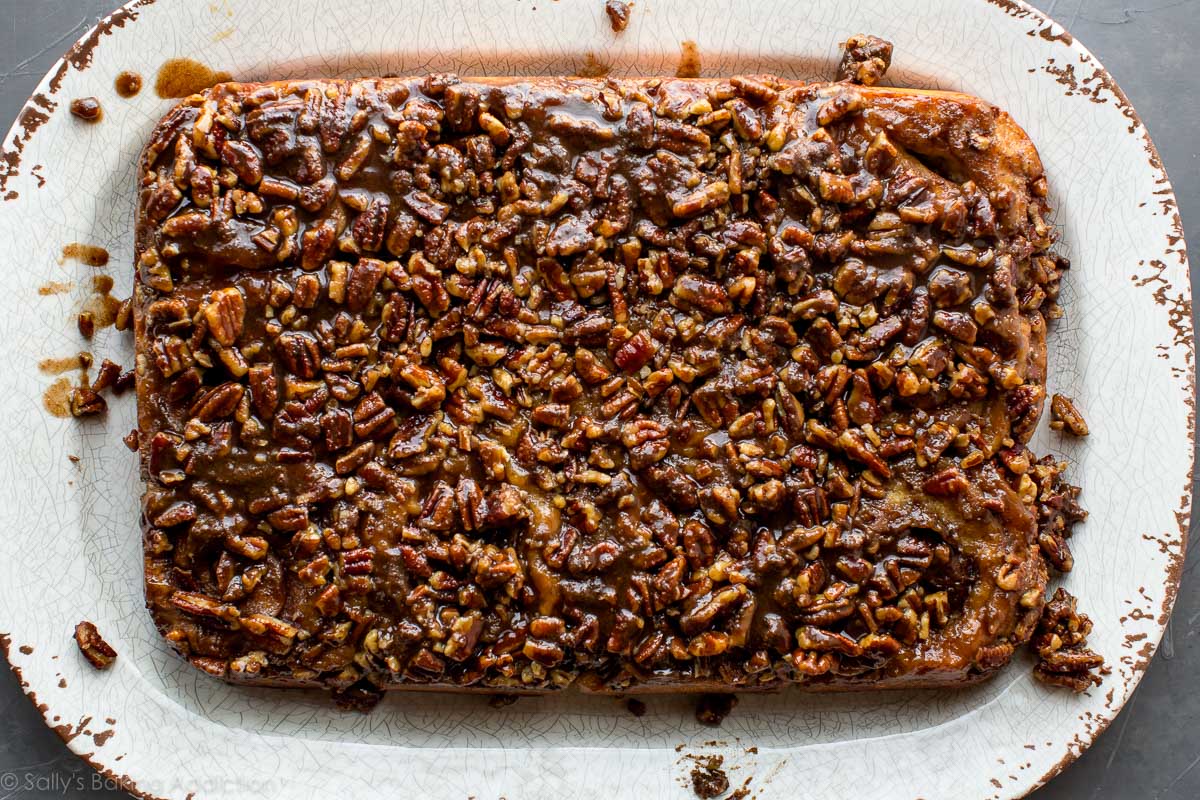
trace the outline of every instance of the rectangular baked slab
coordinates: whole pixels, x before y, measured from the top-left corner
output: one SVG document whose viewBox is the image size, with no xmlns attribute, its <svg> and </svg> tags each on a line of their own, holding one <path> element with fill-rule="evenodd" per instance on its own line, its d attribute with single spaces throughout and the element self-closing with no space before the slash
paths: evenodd
<svg viewBox="0 0 1200 800">
<path fill-rule="evenodd" d="M 1047 581 L 1034 512 L 1018 493 L 1017 463 L 1043 405 L 1045 304 L 1058 293 L 1041 166 L 1026 136 L 1003 112 L 966 95 L 748 77 L 725 81 L 426 78 L 221 85 L 181 102 L 157 127 L 141 159 L 135 315 L 148 605 L 162 634 L 197 667 L 228 680 L 275 685 L 543 692 L 572 686 L 608 692 L 962 685 L 994 670 L 1032 633 Z"/>
</svg>

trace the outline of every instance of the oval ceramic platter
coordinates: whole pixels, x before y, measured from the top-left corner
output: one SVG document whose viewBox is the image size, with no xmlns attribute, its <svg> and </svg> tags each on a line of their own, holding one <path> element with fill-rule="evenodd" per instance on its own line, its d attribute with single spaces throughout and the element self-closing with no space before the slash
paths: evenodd
<svg viewBox="0 0 1200 800">
<path fill-rule="evenodd" d="M 698 0 L 637 0 L 629 29 L 615 36 L 598 0 L 434 0 L 384 3 L 368 0 L 249 0 L 142 0 L 114 13 L 75 46 L 42 82 L 5 140 L 0 172 L 0 221 L 8 288 L 0 297 L 0 348 L 6 368 L 0 468 L 0 630 L 25 689 L 73 750 L 139 795 L 168 798 L 366 798 L 404 793 L 425 798 L 685 798 L 696 758 L 720 755 L 732 788 L 760 798 L 794 796 L 953 799 L 1020 797 L 1047 780 L 1082 751 L 1119 711 L 1140 678 L 1163 630 L 1179 579 L 1190 503 L 1193 427 L 1193 339 L 1185 248 L 1172 188 L 1138 115 L 1100 64 L 1061 27 L 1019 2 L 972 0 L 710 2 Z M 883 36 L 897 45 L 890 83 L 961 90 L 1005 107 L 1028 131 L 1046 163 L 1063 251 L 1074 261 L 1063 292 L 1066 315 L 1051 333 L 1051 389 L 1077 398 L 1093 432 L 1080 441 L 1042 430 L 1038 449 L 1067 459 L 1091 516 L 1073 539 L 1077 567 L 1063 581 L 1097 625 L 1091 641 L 1113 668 L 1102 685 L 1079 696 L 1034 682 L 1027 655 L 983 685 L 960 691 L 746 696 L 719 730 L 699 726 L 685 697 L 649 698 L 647 714 L 636 718 L 619 700 L 576 696 L 530 699 L 496 710 L 482 697 L 395 692 L 369 715 L 341 712 L 320 693 L 227 687 L 183 663 L 162 643 L 143 607 L 137 464 L 120 440 L 135 424 L 132 393 L 112 400 L 105 419 L 82 421 L 54 416 L 73 374 L 44 361 L 86 351 L 131 366 L 131 337 L 102 326 L 90 343 L 75 328 L 80 309 L 110 313 L 103 274 L 115 281 L 111 297 L 131 292 L 136 156 L 156 120 L 171 106 L 153 90 L 162 64 L 184 57 L 244 80 L 456 71 L 474 75 L 563 74 L 606 68 L 616 74 L 673 75 L 686 42 L 694 42 L 704 76 L 766 71 L 804 80 L 831 77 L 842 39 L 859 31 Z M 82 659 L 70 636 L 79 620 L 91 619 L 121 654 L 110 671 L 96 672 Z M 103 269 L 61 255 L 73 241 L 103 247 L 112 255 Z M 105 118 L 90 126 L 67 113 L 71 98 L 98 96 Z M 125 69 L 143 74 L 147 87 L 132 100 L 119 97 L 113 81 Z"/>
</svg>

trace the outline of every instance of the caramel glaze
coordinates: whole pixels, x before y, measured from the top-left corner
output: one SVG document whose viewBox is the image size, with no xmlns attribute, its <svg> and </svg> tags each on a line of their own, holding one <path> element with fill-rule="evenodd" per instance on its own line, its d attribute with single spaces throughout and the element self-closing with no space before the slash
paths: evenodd
<svg viewBox="0 0 1200 800">
<path fill-rule="evenodd" d="M 45 374 L 56 375 L 79 369 L 84 376 L 92 363 L 92 354 L 84 352 L 72 356 L 45 358 L 39 361 L 38 366 L 39 370 Z"/>
<path fill-rule="evenodd" d="M 155 79 L 155 92 L 161 98 L 181 98 L 201 91 L 224 81 L 230 80 L 231 76 L 228 72 L 215 70 L 195 60 L 184 58 L 174 58 L 166 61 L 160 66 Z"/>
<path fill-rule="evenodd" d="M 135 72 L 129 71 L 122 71 L 116 78 L 114 82 L 114 87 L 120 97 L 128 99 L 140 94 L 143 84 L 143 79 L 141 75 Z"/>
<path fill-rule="evenodd" d="M 394 469 L 355 497 L 358 536 L 375 553 L 371 589 L 355 606 L 366 627 L 413 628 L 405 600 L 425 581 L 402 548 L 442 486 L 518 487 L 528 515 L 518 527 L 466 535 L 514 548 L 527 580 L 506 607 L 466 660 L 443 660 L 440 675 L 409 667 L 396 675 L 368 657 L 370 680 L 385 687 L 544 691 L 572 682 L 597 690 L 770 688 L 792 682 L 815 688 L 957 684 L 995 668 L 1033 630 L 1046 580 L 1034 518 L 994 453 L 1026 441 L 1040 412 L 1045 366 L 1045 322 L 1038 310 L 998 300 L 977 341 L 999 357 L 989 371 L 1009 387 L 956 398 L 943 382 L 911 398 L 881 397 L 874 430 L 928 430 L 936 423 L 964 431 L 984 457 L 960 494 L 936 498 L 922 487 L 960 456 L 900 453 L 870 479 L 874 494 L 824 485 L 823 502 L 747 511 L 733 524 L 713 522 L 691 499 L 698 489 L 745 479 L 726 427 L 795 374 L 794 336 L 825 358 L 810 317 L 794 317 L 777 342 L 757 332 L 744 348 L 738 335 L 815 291 L 831 289 L 856 308 L 874 297 L 905 326 L 894 347 L 856 356 L 856 367 L 889 357 L 896 365 L 944 339 L 928 322 L 930 282 L 950 277 L 966 287 L 960 310 L 1005 291 L 1056 293 L 1059 265 L 1048 257 L 1044 177 L 1034 147 L 1006 114 L 972 97 L 937 92 L 777 82 L 757 96 L 711 80 L 476 80 L 468 83 L 401 79 L 221 85 L 174 109 L 157 127 L 143 156 L 135 308 L 139 413 L 148 520 L 185 501 L 199 507 L 196 521 L 166 530 L 147 524 L 147 597 L 161 631 L 198 666 L 226 677 L 274 685 L 335 684 L 361 643 L 315 645 L 327 622 L 314 604 L 317 590 L 298 581 L 290 534 L 272 533 L 246 503 L 269 495 L 304 504 L 317 528 L 338 526 L 332 509 L 346 509 L 344 482 L 316 435 L 315 458 L 287 463 L 285 439 L 240 437 L 189 440 L 185 466 L 169 453 L 188 425 L 196 393 L 231 378 L 221 367 L 164 376 L 150 346 L 175 330 L 190 335 L 177 319 L 159 317 L 155 303 L 179 300 L 193 319 L 217 289 L 236 287 L 246 304 L 240 343 L 271 342 L 271 287 L 318 275 L 322 294 L 305 313 L 304 332 L 333 326 L 346 307 L 328 300 L 329 260 L 302 269 L 297 255 L 282 260 L 258 243 L 274 207 L 293 207 L 302 233 L 339 214 L 346 233 L 326 258 L 351 262 L 366 254 L 349 238 L 357 215 L 375 198 L 397 213 L 436 214 L 415 197 L 411 168 L 436 144 L 481 135 L 472 118 L 457 130 L 442 119 L 448 85 L 471 94 L 519 134 L 508 166 L 543 200 L 602 171 L 608 199 L 568 206 L 553 224 L 516 216 L 509 265 L 541 287 L 541 306 L 507 310 L 527 324 L 594 315 L 635 332 L 658 330 L 664 312 L 697 318 L 719 363 L 690 387 L 694 406 L 671 407 L 669 392 L 640 401 L 635 414 L 670 429 L 670 452 L 658 465 L 634 470 L 618 444 L 612 485 L 544 488 L 544 468 L 518 454 L 530 409 L 556 401 L 544 388 L 529 387 L 520 403 L 495 398 L 501 410 L 475 428 L 514 453 L 498 481 L 474 449 L 463 449 L 439 428 L 468 397 L 447 400 L 449 416 L 413 409 L 408 388 L 388 382 L 388 401 L 400 411 L 388 451 L 416 452 L 439 440 L 442 456 L 432 471 Z M 867 542 L 871 560 L 904 559 L 905 548 L 937 549 L 935 563 L 918 568 L 920 585 L 949 599 L 947 622 L 887 656 L 861 654 L 820 675 L 801 675 L 787 667 L 802 615 L 791 605 L 797 568 L 819 562 L 834 577 L 851 541 Z M 638 564 L 657 542 L 674 542 L 691 522 L 714 527 L 727 568 L 741 573 L 754 601 L 710 623 L 736 643 L 722 656 L 636 663 L 627 650 L 604 650 L 653 569 Z M 392 132 L 418 118 L 435 131 L 392 162 L 381 145 L 309 210 L 273 197 L 261 213 L 231 214 L 227 205 L 198 210 L 186 193 L 170 192 L 181 159 L 204 160 L 197 120 L 217 107 L 233 115 L 219 135 L 250 144 L 272 179 L 297 192 L 334 173 L 373 125 Z M 577 274 L 595 243 L 594 221 L 623 203 L 628 214 L 614 240 L 640 230 L 641 245 L 676 261 L 675 282 L 733 274 L 729 255 L 746 245 L 761 256 L 756 293 L 741 311 L 722 301 L 708 311 L 644 291 L 619 322 L 603 278 L 588 300 L 560 276 Z M 277 616 L 312 638 L 275 650 L 247 631 L 199 619 L 174 601 L 184 590 L 219 595 L 214 576 L 222 538 L 255 532 L 271 543 L 253 591 L 235 603 L 239 613 Z M 759 169 L 754 186 L 682 220 L 680 200 L 728 171 L 724 161 L 693 168 L 711 137 L 698 136 L 688 109 L 742 95 L 738 133 L 751 139 Z M 520 677 L 529 658 L 512 650 L 513 669 L 495 667 L 497 643 L 538 617 L 567 614 L 598 626 L 599 648 L 567 647 L 556 668 L 566 679 Z M 911 208 L 905 241 L 866 235 L 873 213 L 849 200 L 832 234 L 813 227 L 817 173 L 833 163 L 849 178 L 845 189 L 889 208 Z M 794 442 L 787 490 L 810 498 L 814 472 L 828 456 L 858 482 L 868 470 L 811 440 Z M 617 541 L 619 556 L 605 571 L 578 574 L 546 560 L 568 529 L 580 535 L 576 548 Z M 609 397 L 590 384 L 570 403 L 570 414 L 602 420 Z M 470 224 L 482 209 L 466 196 L 445 206 L 446 225 Z M 642 629 L 680 637 L 679 607 L 667 605 Z M 563 344 L 593 347 L 612 374 L 615 346 L 602 336 Z M 378 290 L 358 314 L 375 331 L 387 292 Z M 715 591 L 702 564 L 687 558 L 692 592 Z M 605 509 L 587 532 L 580 534 L 580 499 Z M 878 245 L 849 251 L 834 241 L 841 230 Z M 701 383 L 733 407 L 706 413 Z M 394 284 L 414 256 L 407 243 L 399 253 L 370 252 L 399 260 Z M 987 265 L 962 267 L 972 248 L 994 253 Z M 438 260 L 433 224 L 423 223 L 425 254 Z M 771 435 L 761 420 L 747 441 L 770 448 Z M 186 236 L 169 236 L 161 226 L 189 215 Z M 268 344 L 253 360 L 287 372 Z M 402 663 L 423 647 L 419 637 L 393 651 Z M 861 624 L 845 617 L 831 628 L 862 638 Z M 448 240 L 454 254 L 440 267 L 448 278 L 464 250 Z M 828 411 L 820 400 L 805 400 L 811 420 Z M 247 653 L 266 650 L 266 662 L 246 668 Z M 627 262 L 626 286 L 637 280 L 637 258 Z M 449 314 L 473 313 L 455 296 Z M 989 660 L 980 653 L 998 644 L 1003 653 Z M 676 467 L 692 471 L 681 488 Z"/>
<path fill-rule="evenodd" d="M 113 296 L 111 292 L 114 284 L 111 276 L 103 275 L 93 277 L 93 293 L 86 298 L 83 304 L 82 310 L 91 314 L 93 322 L 96 328 L 104 328 L 114 324 L 122 301 Z"/>
<path fill-rule="evenodd" d="M 686 40 L 680 43 L 680 58 L 676 71 L 676 78 L 696 78 L 700 75 L 701 61 L 699 49 L 696 43 L 690 40 Z"/>
<path fill-rule="evenodd" d="M 69 293 L 73 289 L 74 284 L 70 282 L 60 282 L 52 281 L 38 287 L 38 294 L 42 296 L 50 296 Z"/>
<path fill-rule="evenodd" d="M 61 260 L 73 259 L 92 267 L 102 267 L 108 264 L 109 256 L 107 250 L 102 247 L 75 242 L 64 245 L 61 251 Z"/>
<path fill-rule="evenodd" d="M 46 390 L 43 395 L 43 408 L 56 418 L 71 418 L 70 399 L 74 387 L 69 378 L 61 377 L 54 381 Z"/>
</svg>

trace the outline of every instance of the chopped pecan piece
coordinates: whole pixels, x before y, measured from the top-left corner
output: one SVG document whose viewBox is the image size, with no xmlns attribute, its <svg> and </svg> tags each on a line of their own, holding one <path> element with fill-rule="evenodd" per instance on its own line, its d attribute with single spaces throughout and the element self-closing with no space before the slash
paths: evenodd
<svg viewBox="0 0 1200 800">
<path fill-rule="evenodd" d="M 213 292 L 204 308 L 204 314 L 210 334 L 224 347 L 230 347 L 235 343 L 243 331 L 245 314 L 245 303 L 241 291 L 235 287 L 228 287 Z"/>
<path fill-rule="evenodd" d="M 85 620 L 77 624 L 74 631 L 74 639 L 80 651 L 92 666 L 98 670 L 104 670 L 109 668 L 117 657 L 117 653 L 100 635 L 94 623 Z"/>
<path fill-rule="evenodd" d="M 1085 419 L 1079 411 L 1073 399 L 1057 393 L 1052 396 L 1051 405 L 1051 420 L 1050 427 L 1055 430 L 1065 430 L 1076 436 L 1086 436 L 1090 433 Z"/>
<path fill-rule="evenodd" d="M 69 397 L 69 409 L 72 416 L 77 417 L 93 416 L 105 413 L 107 409 L 107 402 L 91 388 L 86 385 L 73 388 Z"/>
<path fill-rule="evenodd" d="M 606 0 L 605 5 L 605 12 L 609 18 L 610 24 L 614 33 L 619 33 L 625 30 L 628 25 L 631 13 L 631 9 L 632 3 L 623 2 L 622 0 Z"/>
</svg>

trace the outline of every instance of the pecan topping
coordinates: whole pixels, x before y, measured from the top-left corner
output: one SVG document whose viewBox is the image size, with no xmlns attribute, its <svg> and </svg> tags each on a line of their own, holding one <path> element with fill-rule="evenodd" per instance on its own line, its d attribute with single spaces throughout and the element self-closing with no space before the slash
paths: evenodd
<svg viewBox="0 0 1200 800">
<path fill-rule="evenodd" d="M 201 422 L 209 422 L 230 416 L 237 407 L 242 398 L 246 388 L 237 383 L 227 382 L 209 390 L 200 396 L 190 410 L 189 414 L 195 417 Z"/>
<path fill-rule="evenodd" d="M 136 322 L 147 598 L 163 634 L 196 666 L 231 680 L 323 685 L 372 700 L 381 688 L 418 684 L 511 694 L 583 684 L 617 692 L 648 682 L 726 688 L 904 683 L 911 665 L 955 649 L 957 630 L 985 630 L 961 659 L 962 675 L 999 667 L 1034 633 L 1046 592 L 1046 565 L 1069 569 L 1071 527 L 1084 516 L 1058 465 L 1025 449 L 1044 407 L 1044 335 L 1066 264 L 1052 255 L 1043 179 L 1031 146 L 1003 113 L 968 97 L 874 89 L 891 57 L 886 42 L 852 36 L 838 84 L 801 84 L 759 74 L 719 80 L 577 80 L 481 83 L 452 76 L 222 85 L 185 99 L 159 128 L 143 162 L 137 276 L 130 317 Z M 103 411 L 102 390 L 131 382 L 107 364 L 75 400 L 79 414 Z M 1050 640 L 1042 672 L 1076 677 L 1086 655 Z M 1069 401 L 1054 397 L 1051 422 L 1076 431 Z M 628 21 L 628 5 L 606 5 L 616 28 Z M 1064 640 L 1067 614 L 1046 627 Z"/>
<path fill-rule="evenodd" d="M 235 343 L 243 330 L 245 314 L 245 303 L 240 290 L 234 286 L 213 292 L 208 303 L 204 307 L 204 314 L 210 334 L 224 347 L 229 347 Z"/>
<path fill-rule="evenodd" d="M 924 482 L 923 487 L 927 493 L 937 496 L 950 496 L 962 494 L 969 488 L 970 484 L 966 477 L 958 468 L 951 467 L 936 474 Z"/>
</svg>

